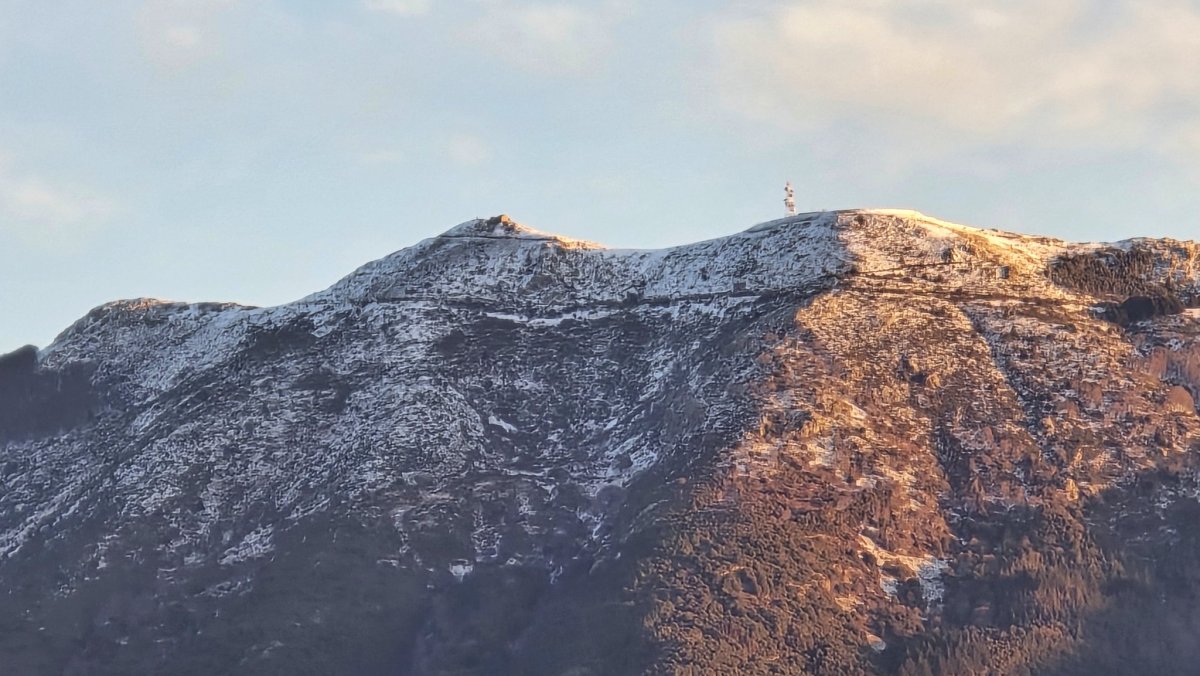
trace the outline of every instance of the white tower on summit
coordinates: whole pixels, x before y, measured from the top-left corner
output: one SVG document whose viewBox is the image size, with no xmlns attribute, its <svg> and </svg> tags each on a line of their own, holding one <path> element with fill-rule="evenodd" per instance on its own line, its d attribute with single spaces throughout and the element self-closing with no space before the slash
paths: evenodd
<svg viewBox="0 0 1200 676">
<path fill-rule="evenodd" d="M 785 186 L 785 196 L 784 203 L 787 217 L 793 216 L 797 215 L 794 193 L 794 189 L 790 181 L 788 181 Z"/>
</svg>

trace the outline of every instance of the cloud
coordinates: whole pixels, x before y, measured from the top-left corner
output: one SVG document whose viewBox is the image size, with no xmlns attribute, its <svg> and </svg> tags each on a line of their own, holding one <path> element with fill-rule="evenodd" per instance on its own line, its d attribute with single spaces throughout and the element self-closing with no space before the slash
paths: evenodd
<svg viewBox="0 0 1200 676">
<path fill-rule="evenodd" d="M 400 16 L 420 16 L 428 14 L 433 6 L 431 0 L 365 0 L 364 5 L 367 10 L 371 11 L 388 13 Z"/>
<path fill-rule="evenodd" d="M 965 3 L 960 0 L 800 0 L 772 3 L 757 11 L 735 10 L 712 15 L 704 22 L 709 54 L 706 80 L 723 108 L 745 118 L 789 130 L 812 131 L 849 118 L 868 125 L 913 125 L 986 143 L 1025 138 L 1048 144 L 1082 139 L 1097 147 L 1151 147 L 1165 151 L 1188 146 L 1200 130 L 1200 80 L 1193 72 L 1200 59 L 1200 8 L 1184 1 L 1087 3 L 1082 0 L 985 0 Z"/>
<path fill-rule="evenodd" d="M 170 26 L 165 28 L 162 35 L 163 40 L 168 44 L 180 50 L 193 50 L 201 46 L 203 39 L 199 30 L 192 26 L 180 25 Z"/>
<path fill-rule="evenodd" d="M 236 6 L 238 0 L 155 0 L 143 4 L 136 14 L 135 22 L 139 41 L 143 52 L 150 63 L 166 71 L 183 71 L 221 53 L 218 24 L 222 14 Z"/>
<path fill-rule="evenodd" d="M 512 65 L 525 71 L 540 75 L 579 75 L 594 72 L 602 67 L 606 56 L 614 47 L 612 32 L 617 25 L 632 14 L 633 6 L 628 2 L 619 1 L 601 2 L 587 5 L 559 3 L 494 1 L 484 3 L 485 10 L 478 20 L 469 25 L 466 32 L 469 40 Z"/>
<path fill-rule="evenodd" d="M 481 166 L 489 161 L 492 157 L 491 147 L 482 139 L 472 134 L 464 133 L 455 133 L 448 138 L 445 149 L 447 155 L 454 164 L 461 167 L 472 168 Z"/>
<path fill-rule="evenodd" d="M 52 182 L 36 175 L 14 171 L 0 157 L 0 233 L 9 234 L 24 242 L 41 246 L 59 246 L 68 245 L 101 229 L 109 221 L 115 210 L 113 201 L 88 188 L 69 184 Z"/>
</svg>

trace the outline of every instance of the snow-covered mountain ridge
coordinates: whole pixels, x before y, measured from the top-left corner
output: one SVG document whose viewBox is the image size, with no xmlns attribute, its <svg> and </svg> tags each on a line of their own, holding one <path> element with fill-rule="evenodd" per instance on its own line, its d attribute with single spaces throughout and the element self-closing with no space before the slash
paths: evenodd
<svg viewBox="0 0 1200 676">
<path fill-rule="evenodd" d="M 1163 618 L 1182 617 L 1187 606 L 1153 607 L 1155 585 L 1176 573 L 1143 562 L 1191 555 L 1185 517 L 1200 494 L 1192 467 L 1200 439 L 1200 329 L 1196 243 L 1144 239 L 1112 244 L 1078 244 L 956 225 L 907 211 L 859 210 L 798 215 L 721 238 L 662 250 L 623 250 L 538 232 L 504 217 L 474 220 L 360 268 L 326 290 L 277 308 L 123 300 L 93 310 L 44 349 L 0 357 L 0 576 L 5 585 L 0 653 L 24 673 L 291 672 L 304 663 L 363 673 L 752 673 L 871 673 L 938 665 L 954 674 L 978 654 L 1000 671 L 1089 663 L 1075 654 L 1125 620 L 1094 620 L 1110 590 L 1144 579 L 1145 595 L 1126 602 Z"/>
<path fill-rule="evenodd" d="M 468 221 L 437 236 L 362 267 L 329 289 L 273 310 L 222 305 L 215 308 L 265 317 L 280 311 L 314 312 L 341 303 L 411 300 L 433 297 L 443 300 L 503 303 L 550 308 L 589 302 L 625 302 L 634 294 L 639 299 L 677 300 L 696 296 L 793 290 L 820 283 L 854 268 L 863 273 L 891 272 L 923 265 L 973 269 L 989 280 L 1002 265 L 1041 275 L 1055 257 L 1104 249 L 1127 250 L 1134 246 L 1185 247 L 1186 243 L 1141 238 L 1112 244 L 1096 243 L 1077 244 L 1050 238 L 974 228 L 942 221 L 908 210 L 878 209 L 809 213 L 763 223 L 735 235 L 661 250 L 610 249 L 600 244 L 537 231 L 504 216 Z M 193 314 L 214 308 L 211 303 L 196 306 L 144 299 L 121 301 L 96 309 L 128 312 L 156 308 Z M 1197 274 L 1195 259 L 1186 273 L 1194 281 Z"/>
</svg>

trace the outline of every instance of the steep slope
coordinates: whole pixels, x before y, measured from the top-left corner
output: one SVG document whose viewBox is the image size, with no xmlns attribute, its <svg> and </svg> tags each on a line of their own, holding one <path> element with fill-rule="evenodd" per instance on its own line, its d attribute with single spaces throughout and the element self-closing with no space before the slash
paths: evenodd
<svg viewBox="0 0 1200 676">
<path fill-rule="evenodd" d="M 739 235 L 662 251 L 625 251 L 536 232 L 503 217 L 473 221 L 364 267 L 324 292 L 276 309 L 129 301 L 98 307 L 43 350 L 0 358 L 0 591 L 0 653 L 17 673 L 987 673 L 1126 673 L 1136 667 L 1186 673 L 1194 658 L 1197 483 L 1193 466 L 1200 443 L 1200 325 L 1196 245 L 1163 240 L 1084 246 L 943 223 L 913 212 L 855 211 L 804 215 L 760 225 Z"/>
</svg>

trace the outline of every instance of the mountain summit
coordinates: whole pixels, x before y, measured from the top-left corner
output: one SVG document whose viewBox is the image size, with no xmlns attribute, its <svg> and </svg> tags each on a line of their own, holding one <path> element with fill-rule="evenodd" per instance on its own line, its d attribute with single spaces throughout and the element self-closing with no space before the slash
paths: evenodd
<svg viewBox="0 0 1200 676">
<path fill-rule="evenodd" d="M 506 217 L 474 220 L 367 265 L 320 293 L 274 308 L 135 300 L 95 308 L 46 347 L 0 356 L 0 663 L 19 674 L 946 674 L 1193 673 L 1200 613 L 1200 417 L 1200 260 L 1196 243 L 1142 239 L 1113 244 L 1079 244 L 951 224 L 908 211 L 857 210 L 797 215 L 714 240 L 661 250 L 623 250 L 530 230 Z"/>
</svg>

